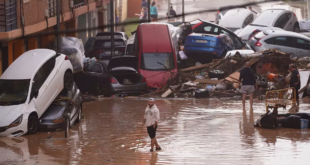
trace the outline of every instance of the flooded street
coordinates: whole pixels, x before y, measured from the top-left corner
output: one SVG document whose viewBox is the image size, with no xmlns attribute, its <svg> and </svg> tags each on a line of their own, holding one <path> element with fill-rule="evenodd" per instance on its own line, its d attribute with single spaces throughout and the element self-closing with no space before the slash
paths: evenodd
<svg viewBox="0 0 310 165">
<path fill-rule="evenodd" d="M 161 122 L 158 127 L 157 138 L 163 150 L 150 153 L 150 140 L 145 127 L 141 128 L 147 100 L 130 99 L 118 99 L 103 99 L 99 101 L 86 103 L 83 104 L 84 118 L 80 124 L 76 124 L 71 128 L 68 140 L 64 138 L 64 132 L 42 132 L 13 139 L 5 138 L 0 138 L 0 165 L 13 164 L 111 164 L 227 164 L 294 164 L 298 162 L 305 162 L 310 160 L 308 153 L 310 147 L 309 130 L 289 129 L 268 130 L 253 127 L 254 121 L 265 111 L 264 102 L 256 100 L 254 111 L 242 111 L 241 101 L 230 100 L 222 101 L 217 99 L 205 100 L 186 99 L 180 100 L 155 100 L 160 112 Z M 309 112 L 309 98 L 301 103 L 300 112 Z M 288 112 L 281 109 L 279 113 Z"/>
</svg>

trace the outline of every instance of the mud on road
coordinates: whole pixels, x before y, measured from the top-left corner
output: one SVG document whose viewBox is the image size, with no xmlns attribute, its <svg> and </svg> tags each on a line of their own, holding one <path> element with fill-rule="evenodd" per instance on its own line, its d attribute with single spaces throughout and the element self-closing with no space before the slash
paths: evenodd
<svg viewBox="0 0 310 165">
<path fill-rule="evenodd" d="M 150 153 L 150 140 L 145 129 L 142 125 L 143 117 L 147 100 L 112 98 L 83 104 L 84 118 L 80 124 L 75 124 L 70 130 L 69 139 L 64 139 L 64 132 L 54 132 L 50 133 L 44 132 L 12 139 L 6 138 L 0 138 L 0 164 L 40 164 L 49 165 L 59 164 L 63 165 L 76 164 L 114 164 L 118 165 L 129 164 L 250 164 L 290 164 L 309 161 L 308 151 L 310 146 L 308 130 L 284 129 L 271 130 L 254 128 L 253 123 L 265 110 L 264 103 L 257 100 L 253 110 L 242 111 L 241 100 L 219 100 L 215 99 L 207 100 L 184 99 L 176 100 L 157 100 L 156 103 L 160 111 L 161 122 L 158 127 L 157 138 L 163 150 Z M 299 112 L 309 112 L 309 99 L 304 99 Z M 280 110 L 279 114 L 287 111 Z"/>
</svg>

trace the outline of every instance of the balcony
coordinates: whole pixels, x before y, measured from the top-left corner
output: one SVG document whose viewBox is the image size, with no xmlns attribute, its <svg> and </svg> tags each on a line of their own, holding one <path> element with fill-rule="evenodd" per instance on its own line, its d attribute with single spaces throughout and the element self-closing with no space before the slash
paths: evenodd
<svg viewBox="0 0 310 165">
<path fill-rule="evenodd" d="M 16 14 L 17 9 L 16 4 L 16 0 L 4 0 L 0 1 L 0 32 L 8 32 L 17 29 L 17 12 Z"/>
<path fill-rule="evenodd" d="M 73 0 L 74 2 L 74 8 L 77 8 L 85 5 L 85 1 L 83 0 Z"/>
</svg>

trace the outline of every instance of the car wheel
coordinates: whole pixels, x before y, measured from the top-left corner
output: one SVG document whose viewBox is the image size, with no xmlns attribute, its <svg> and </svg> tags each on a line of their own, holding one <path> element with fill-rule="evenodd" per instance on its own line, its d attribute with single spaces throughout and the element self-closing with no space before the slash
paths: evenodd
<svg viewBox="0 0 310 165">
<path fill-rule="evenodd" d="M 224 71 L 220 70 L 210 70 L 208 73 L 209 78 L 218 78 L 220 81 L 220 79 L 224 79 L 225 78 L 225 74 Z"/>
<path fill-rule="evenodd" d="M 67 92 L 68 91 L 72 90 L 74 82 L 73 75 L 71 72 L 67 71 L 64 76 L 64 88 Z"/>
<path fill-rule="evenodd" d="M 39 123 L 38 117 L 35 115 L 31 115 L 30 117 L 29 115 L 28 122 L 28 134 L 34 134 L 36 133 L 38 129 Z"/>
<path fill-rule="evenodd" d="M 298 25 L 295 25 L 294 28 L 294 32 L 299 33 L 300 31 L 300 29 Z"/>
<path fill-rule="evenodd" d="M 82 102 L 80 105 L 80 108 L 78 112 L 78 116 L 76 120 L 76 123 L 79 123 L 81 121 L 82 115 Z"/>
</svg>

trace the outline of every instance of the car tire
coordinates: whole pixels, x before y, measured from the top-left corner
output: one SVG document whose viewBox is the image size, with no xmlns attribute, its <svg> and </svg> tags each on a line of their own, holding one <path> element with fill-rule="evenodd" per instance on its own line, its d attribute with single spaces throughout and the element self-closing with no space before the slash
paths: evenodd
<svg viewBox="0 0 310 165">
<path fill-rule="evenodd" d="M 28 119 L 27 129 L 28 129 L 27 133 L 30 134 L 34 134 L 38 131 L 39 125 L 39 120 L 37 116 L 35 115 L 30 115 Z"/>
<path fill-rule="evenodd" d="M 299 33 L 300 31 L 300 27 L 296 24 L 294 27 L 294 32 Z"/>
<path fill-rule="evenodd" d="M 209 78 L 218 78 L 220 80 L 225 78 L 225 72 L 221 70 L 210 70 L 208 73 Z"/>
<path fill-rule="evenodd" d="M 78 115 L 76 121 L 76 123 L 79 123 L 81 121 L 82 117 L 82 102 L 80 105 L 80 110 L 79 108 Z"/>
<path fill-rule="evenodd" d="M 72 90 L 74 84 L 74 80 L 73 75 L 70 71 L 67 71 L 64 76 L 64 88 L 67 92 L 68 91 Z"/>
</svg>

